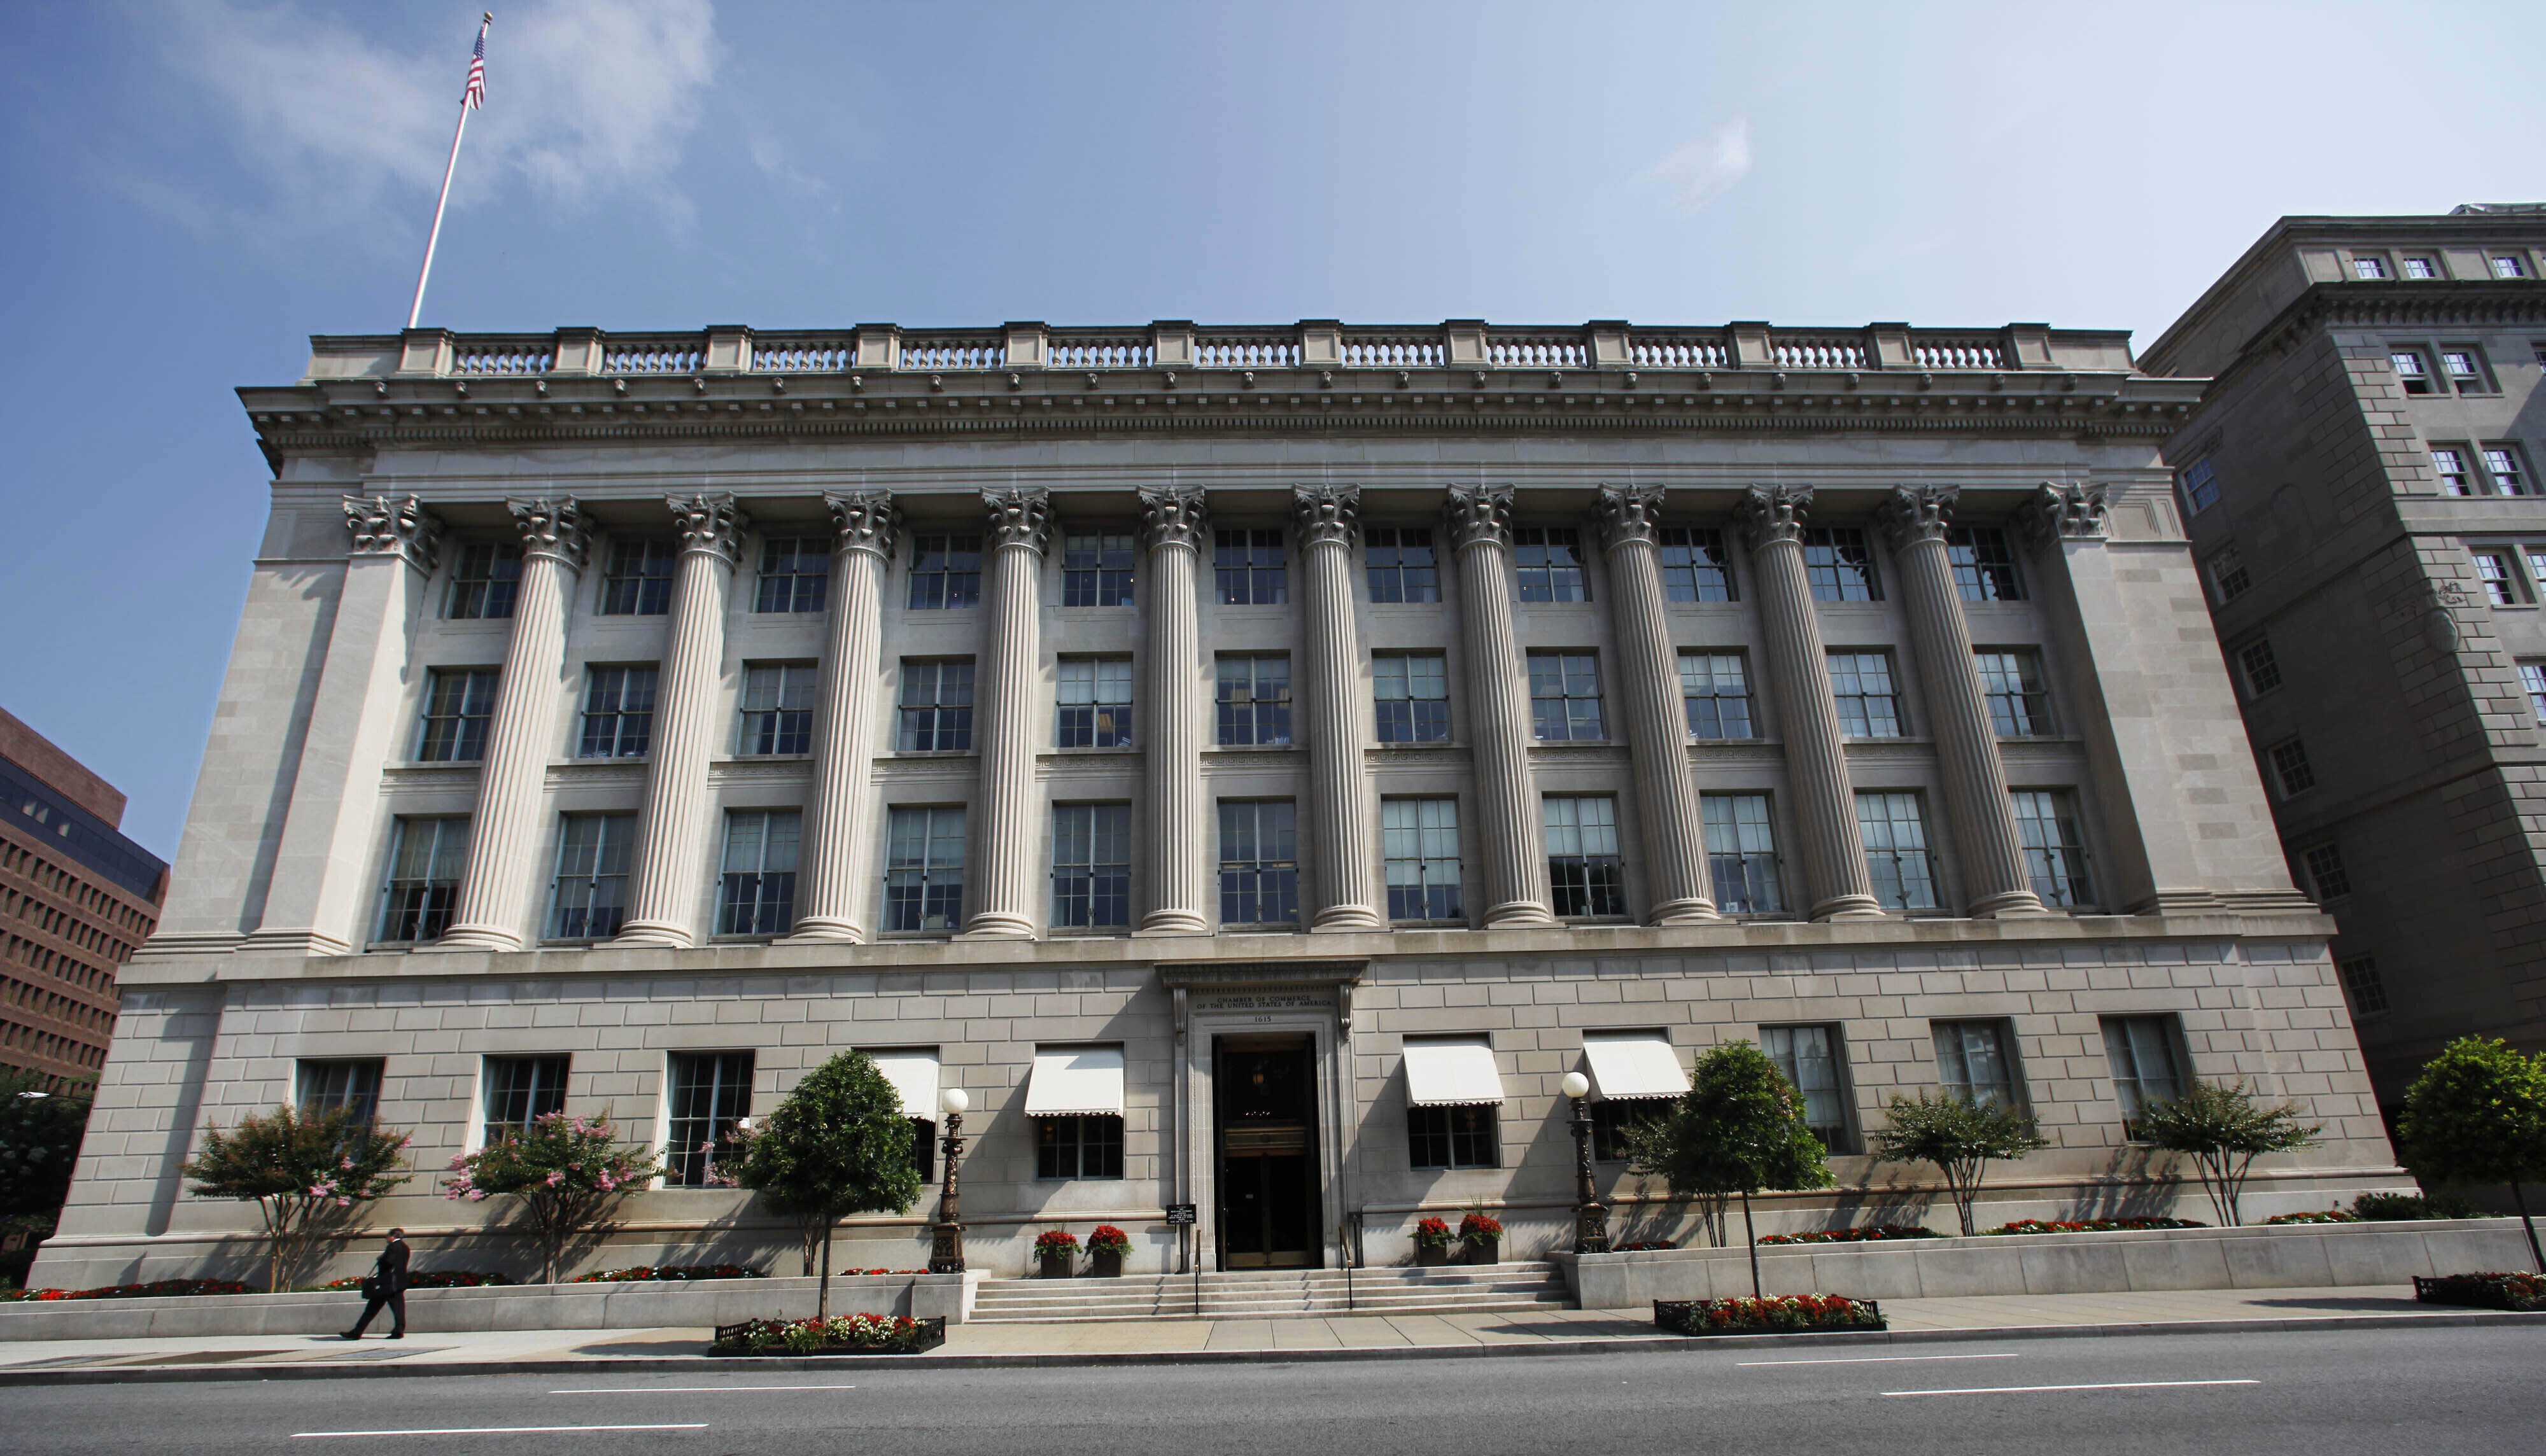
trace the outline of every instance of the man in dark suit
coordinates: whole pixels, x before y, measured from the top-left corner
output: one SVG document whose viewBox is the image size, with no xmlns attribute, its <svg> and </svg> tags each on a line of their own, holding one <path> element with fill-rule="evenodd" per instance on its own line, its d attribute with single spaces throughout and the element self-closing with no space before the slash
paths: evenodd
<svg viewBox="0 0 2546 1456">
<path fill-rule="evenodd" d="M 392 1313 L 392 1329 L 387 1338 L 398 1339 L 403 1337 L 405 1322 L 403 1295 L 407 1287 L 410 1253 L 401 1229 L 393 1228 L 387 1232 L 385 1246 L 376 1262 L 374 1273 L 365 1285 L 366 1309 L 357 1324 L 339 1337 L 350 1340 L 360 1339 L 364 1330 L 384 1306 Z"/>
</svg>

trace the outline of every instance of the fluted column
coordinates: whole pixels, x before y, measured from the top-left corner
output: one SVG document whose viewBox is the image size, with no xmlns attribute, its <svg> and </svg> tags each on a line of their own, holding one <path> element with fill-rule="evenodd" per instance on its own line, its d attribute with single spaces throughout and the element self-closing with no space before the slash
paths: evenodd
<svg viewBox="0 0 2546 1456">
<path fill-rule="evenodd" d="M 682 541 L 675 573 L 644 799 L 639 817 L 629 908 L 619 941 L 683 947 L 694 943 L 711 829 L 707 779 L 709 760 L 726 729 L 719 692 L 722 667 L 724 620 L 730 579 L 749 521 L 729 493 L 666 497 Z"/>
<path fill-rule="evenodd" d="M 1364 733 L 1355 691 L 1360 661 L 1353 584 L 1353 545 L 1358 536 L 1358 488 L 1320 485 L 1294 490 L 1294 517 L 1306 577 L 1306 674 L 1315 901 L 1312 932 L 1381 929 L 1387 923 L 1379 908 L 1375 814 L 1368 790 Z"/>
<path fill-rule="evenodd" d="M 1699 796 L 1688 763 L 1686 715 L 1657 557 L 1656 532 L 1664 493 L 1660 487 L 1602 487 L 1596 500 L 1619 648 L 1619 668 L 1653 900 L 1648 919 L 1656 924 L 1716 919 Z"/>
<path fill-rule="evenodd" d="M 1946 545 L 1947 522 L 1958 497 L 1957 487 L 1897 487 L 1881 518 L 1902 579 L 1904 603 L 1933 729 L 1948 815 L 1970 897 L 1969 912 L 1974 918 L 2044 913 L 2044 908 L 2031 886 L 2011 806 L 2002 760 Z"/>
<path fill-rule="evenodd" d="M 889 492 L 864 492 L 825 496 L 836 526 L 833 590 L 820 679 L 824 698 L 814 730 L 814 792 L 806 812 L 799 916 L 792 935 L 799 939 L 866 941 L 871 935 L 863 910 L 873 899 L 866 848 L 870 840 L 868 812 L 876 734 L 876 700 L 882 679 L 881 607 L 885 582 L 896 543 L 899 513 Z"/>
<path fill-rule="evenodd" d="M 545 782 L 561 683 L 567 610 L 589 548 L 589 530 L 574 499 L 508 500 L 523 546 L 522 572 L 469 839 L 467 866 L 452 923 L 439 944 L 450 949 L 512 950 L 520 948 L 530 898 L 543 877 L 536 862 L 545 814 Z"/>
<path fill-rule="evenodd" d="M 1532 731 L 1525 668 L 1517 643 L 1512 612 L 1510 557 L 1512 489 L 1454 485 L 1449 493 L 1445 515 L 1459 581 L 1463 649 L 1470 693 L 1470 719 L 1487 905 L 1484 922 L 1489 927 L 1555 925 L 1540 808 L 1529 759 Z"/>
<path fill-rule="evenodd" d="M 989 552 L 985 634 L 980 674 L 980 784 L 976 803 L 979 823 L 972 832 L 975 908 L 965 922 L 967 935 L 1030 939 L 1037 928 L 1033 883 L 1039 817 L 1035 779 L 1039 724 L 1043 721 L 1040 664 L 1040 570 L 1049 542 L 1051 514 L 1048 490 L 1019 488 L 984 492 Z"/>
<path fill-rule="evenodd" d="M 1802 522 L 1813 500 L 1811 487 L 1750 487 L 1739 511 L 1756 577 L 1772 681 L 1780 719 L 1814 920 L 1879 917 L 1882 908 L 1872 890 L 1845 758 L 1844 742 L 1800 543 Z"/>
<path fill-rule="evenodd" d="M 1200 769 L 1205 732 L 1205 668 L 1200 655 L 1198 609 L 1200 551 L 1207 533 L 1207 502 L 1203 490 L 1142 490 L 1142 531 L 1146 564 L 1141 593 L 1146 622 L 1146 667 L 1139 731 L 1145 744 L 1146 800 L 1143 821 L 1146 876 L 1141 934 L 1208 934 L 1210 929 L 1208 857 L 1213 831 Z"/>
</svg>

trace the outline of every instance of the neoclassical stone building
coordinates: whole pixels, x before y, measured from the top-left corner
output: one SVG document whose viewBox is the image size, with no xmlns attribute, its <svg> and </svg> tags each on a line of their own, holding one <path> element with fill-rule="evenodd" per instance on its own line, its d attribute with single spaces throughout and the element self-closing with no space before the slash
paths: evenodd
<svg viewBox="0 0 2546 1456">
<path fill-rule="evenodd" d="M 1136 1236 L 1135 1269 L 1175 1265 L 1164 1206 L 1197 1203 L 1207 1268 L 1400 1260 L 1416 1218 L 1492 1208 L 1532 1254 L 1570 1227 L 1573 1152 L 1559 1080 L 1590 1073 L 1599 1174 L 1622 1240 L 1682 1235 L 1689 1216 L 1614 1161 L 1618 1131 L 1681 1088 L 1692 1058 L 1737 1036 L 1760 1042 L 1804 1089 L 1843 1187 L 1773 1206 L 1785 1227 L 1924 1211 L 1932 1168 L 1872 1165 L 1863 1142 L 1893 1092 L 1941 1086 L 2029 1104 L 2055 1146 L 1996 1177 L 1993 1217 L 2166 1208 L 2178 1195 L 2127 1130 L 2132 1108 L 2196 1076 L 2247 1078 L 2326 1125 L 2326 1143 L 2259 1175 L 2251 1207 L 2276 1212 L 2395 1178 L 2315 907 L 2291 887 L 2158 451 L 2202 390 L 2136 371 L 2124 335 L 2017 325 L 1997 330 L 1509 329 L 1457 320 L 1437 328 L 1046 328 L 319 338 L 299 384 L 241 391 L 274 472 L 272 512 L 163 922 L 134 965 L 72 1208 L 37 1276 L 64 1286 L 220 1266 L 244 1256 L 248 1210 L 185 1197 L 176 1168 L 203 1128 L 284 1101 L 355 1101 L 415 1136 L 420 1180 L 387 1207 L 434 1262 L 521 1261 L 494 1208 L 434 1200 L 431 1170 L 543 1110 L 606 1111 L 671 1161 L 596 1259 L 770 1257 L 793 1236 L 706 1178 L 705 1145 L 842 1048 L 873 1050 L 923 1120 L 950 1086 L 969 1092 L 966 1213 L 975 1267 L 1017 1272 L 1041 1227 L 1113 1221 Z M 922 1262 L 934 1192 L 908 1218 L 860 1221 L 844 1258 L 893 1268 Z"/>
</svg>

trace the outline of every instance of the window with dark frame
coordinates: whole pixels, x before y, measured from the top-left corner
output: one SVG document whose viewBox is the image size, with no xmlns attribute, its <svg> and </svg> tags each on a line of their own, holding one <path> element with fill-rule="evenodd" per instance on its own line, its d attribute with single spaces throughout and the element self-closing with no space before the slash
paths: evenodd
<svg viewBox="0 0 2546 1456">
<path fill-rule="evenodd" d="M 1520 527 L 1512 532 L 1517 599 L 1522 602 L 1575 603 L 1588 601 L 1587 566 L 1577 531 L 1568 528 Z"/>
<path fill-rule="evenodd" d="M 2197 515 L 2216 504 L 2222 493 L 2210 458 L 2205 457 L 2186 468 L 2181 476 L 2181 490 L 2188 515 Z"/>
<path fill-rule="evenodd" d="M 2093 897 L 2081 824 L 2074 796 L 2064 791 L 2010 790 L 2010 804 L 2031 889 L 2046 906 L 2077 908 L 2092 904 Z"/>
<path fill-rule="evenodd" d="M 466 864 L 469 822 L 467 817 L 399 817 L 394 821 L 378 940 L 384 943 L 417 943 L 439 939 L 446 930 L 456 903 Z"/>
<path fill-rule="evenodd" d="M 2434 447 L 2428 452 L 2433 468 L 2446 495 L 2462 497 L 2472 495 L 2474 490 L 2472 478 L 2464 451 L 2457 447 Z"/>
<path fill-rule="evenodd" d="M 1902 737 L 1905 733 L 1901 702 L 1888 653 L 1834 650 L 1826 654 L 1832 690 L 1843 735 L 1850 738 Z"/>
<path fill-rule="evenodd" d="M 2546 663 L 2530 661 L 2518 664 L 2523 690 L 2531 703 L 2532 713 L 2540 726 L 2546 726 Z"/>
<path fill-rule="evenodd" d="M 764 756 L 810 753 L 814 715 L 818 702 L 818 669 L 815 663 L 746 664 L 741 699 L 737 756 Z"/>
<path fill-rule="evenodd" d="M 1218 600 L 1223 605 L 1251 606 L 1287 604 L 1287 568 L 1280 529 L 1223 529 L 1215 531 L 1215 575 Z"/>
<path fill-rule="evenodd" d="M 423 715 L 415 756 L 418 762 L 470 762 L 483 760 L 497 694 L 498 669 L 434 669 L 429 672 Z"/>
<path fill-rule="evenodd" d="M 1784 912 L 1777 852 L 1768 797 L 1763 794 L 1707 794 L 1701 798 L 1705 839 L 1717 906 L 1724 914 L 1775 914 Z"/>
<path fill-rule="evenodd" d="M 1123 1175 L 1123 1117 L 1099 1114 L 1035 1117 L 1038 1180 L 1120 1179 Z"/>
<path fill-rule="evenodd" d="M 1614 797 L 1603 795 L 1550 795 L 1543 798 L 1544 827 L 1555 914 L 1564 918 L 1620 917 L 1627 914 Z"/>
<path fill-rule="evenodd" d="M 2389 1000 L 2374 957 L 2359 957 L 2341 961 L 2338 966 L 2338 973 L 2355 1017 L 2380 1015 L 2389 1011 Z"/>
<path fill-rule="evenodd" d="M 2114 1094 L 2121 1109 L 2126 1138 L 2139 1142 L 2139 1121 L 2150 1107 L 2178 1099 L 2185 1089 L 2178 1069 L 2176 1018 L 2167 1015 L 2102 1017 L 2100 1023 Z"/>
<path fill-rule="evenodd" d="M 761 614 L 811 614 L 825 611 L 833 543 L 820 537 L 795 538 L 764 538 L 755 593 L 754 612 Z"/>
<path fill-rule="evenodd" d="M 1930 1023 L 1940 1082 L 1947 1093 L 1984 1105 L 2021 1106 L 2019 1088 L 2004 1022 L 1994 1020 L 1939 1021 Z"/>
<path fill-rule="evenodd" d="M 1658 557 L 1664 594 L 1666 601 L 1722 603 L 1736 600 L 1735 579 L 1721 533 L 1714 529 L 1662 528 L 1658 535 Z"/>
<path fill-rule="evenodd" d="M 1448 741 L 1451 736 L 1444 654 L 1379 652 L 1372 656 L 1373 683 L 1377 741 L 1383 744 Z"/>
<path fill-rule="evenodd" d="M 627 881 L 633 856 L 636 819 L 634 814 L 565 814 L 562 818 L 548 936 L 552 940 L 604 939 L 618 934 L 624 921 L 627 903 Z"/>
<path fill-rule="evenodd" d="M 601 758 L 643 756 L 650 751 L 651 721 L 655 710 L 659 668 L 650 666 L 589 667 L 576 757 Z"/>
<path fill-rule="evenodd" d="M 377 1119 L 384 1063 L 378 1059 L 353 1060 L 301 1060 L 296 1066 L 296 1103 L 306 1114 L 327 1114 L 341 1109 L 350 1111 L 357 1121 L 368 1124 Z"/>
<path fill-rule="evenodd" d="M 603 615 L 667 616 L 678 553 L 668 540 L 648 538 L 614 541 L 603 579 L 598 614 Z"/>
<path fill-rule="evenodd" d="M 1135 606 L 1136 539 L 1129 533 L 1071 533 L 1064 536 L 1062 557 L 1062 606 L 1070 608 L 1107 608 Z"/>
<path fill-rule="evenodd" d="M 2258 639 L 2241 648 L 2238 654 L 2249 697 L 2259 697 L 2277 688 L 2283 680 L 2269 639 Z"/>
<path fill-rule="evenodd" d="M 721 1148 L 739 1120 L 750 1115 L 755 1054 L 745 1051 L 714 1053 L 671 1053 L 669 1060 L 668 1122 L 665 1155 L 665 1186 L 707 1187 Z"/>
<path fill-rule="evenodd" d="M 1116 928 L 1130 925 L 1130 868 L 1132 831 L 1130 806 L 1125 804 L 1055 805 L 1052 924 L 1061 928 Z"/>
<path fill-rule="evenodd" d="M 909 610 L 953 610 L 978 607 L 980 597 L 981 538 L 977 535 L 923 534 L 913 537 L 913 553 L 907 601 Z"/>
<path fill-rule="evenodd" d="M 1221 916 L 1223 924 L 1296 924 L 1298 917 L 1298 860 L 1294 801 L 1222 801 L 1218 805 Z"/>
<path fill-rule="evenodd" d="M 972 749 L 975 677 L 975 663 L 970 659 L 949 660 L 902 660 L 897 746 L 902 752 L 960 752 Z"/>
<path fill-rule="evenodd" d="M 1802 547 L 1812 598 L 1820 602 L 1870 602 L 1882 599 L 1874 568 L 1872 554 L 1864 531 L 1858 528 L 1816 527 L 1803 530 Z"/>
<path fill-rule="evenodd" d="M 1875 791 L 1856 793 L 1856 811 L 1875 896 L 1885 907 L 1896 910 L 1932 909 L 1938 907 L 1933 863 L 1926 841 L 1922 810 L 1916 793 Z"/>
<path fill-rule="evenodd" d="M 447 620 L 497 620 L 514 616 L 522 567 L 520 548 L 514 543 L 480 542 L 464 545 L 455 557 L 444 614 Z"/>
<path fill-rule="evenodd" d="M 721 893 L 717 933 L 728 936 L 780 936 L 792 930 L 802 815 L 800 811 L 728 811 L 721 866 Z"/>
<path fill-rule="evenodd" d="M 1391 921 L 1464 920 L 1457 802 L 1453 797 L 1389 799 L 1382 802 L 1383 851 Z"/>
<path fill-rule="evenodd" d="M 1441 601 L 1437 560 L 1430 528 L 1375 527 L 1365 530 L 1365 557 L 1370 599 L 1375 604 L 1427 603 Z"/>
<path fill-rule="evenodd" d="M 1500 1107 L 1488 1104 L 1454 1106 L 1409 1106 L 1408 1111 L 1409 1163 L 1414 1169 L 1487 1169 L 1499 1167 L 1498 1127 Z"/>
<path fill-rule="evenodd" d="M 886 930 L 900 933 L 951 932 L 962 929 L 964 877 L 967 853 L 967 813 L 963 807 L 891 808 L 889 817 Z"/>
<path fill-rule="evenodd" d="M 1556 650 L 1532 650 L 1526 653 L 1535 736 L 1539 741 L 1596 741 L 1606 739 L 1596 653 Z"/>
<path fill-rule="evenodd" d="M 2489 603 L 2495 606 L 2514 606 L 2519 604 L 2519 594 L 2508 554 L 2497 551 L 2475 551 L 2472 557 Z"/>
<path fill-rule="evenodd" d="M 1682 650 L 1678 656 L 1684 711 L 1690 735 L 1701 740 L 1748 739 L 1755 735 L 1744 661 L 1740 654 Z"/>
<path fill-rule="evenodd" d="M 2371 255 L 2355 255 L 2352 260 L 2355 279 L 2367 281 L 2388 279 L 2389 275 L 2387 264 L 2383 257 Z"/>
<path fill-rule="evenodd" d="M 1280 746 L 1292 742 L 1290 661 L 1287 653 L 1250 654 L 1222 654 L 1215 662 L 1215 686 L 1218 743 L 1223 746 Z"/>
<path fill-rule="evenodd" d="M 2435 259 L 2426 255 L 2409 255 L 2402 260 L 2403 276 L 2408 279 L 2420 280 L 2437 279 L 2440 275 Z"/>
<path fill-rule="evenodd" d="M 2330 842 L 2310 847 L 2304 851 L 2302 857 L 2309 883 L 2315 898 L 2322 904 L 2348 897 L 2351 889 L 2338 845 Z"/>
<path fill-rule="evenodd" d="M 2426 359 L 2419 349 L 2402 348 L 2390 351 L 2390 361 L 2406 395 L 2429 395 L 2438 391 Z"/>
<path fill-rule="evenodd" d="M 1596 1162 L 1623 1162 L 1631 1160 L 1631 1139 L 1639 1130 L 1658 1124 L 1667 1119 L 1674 1105 L 1674 1099 L 1665 1097 L 1639 1097 L 1618 1099 L 1602 1098 L 1590 1103 L 1592 1156 Z"/>
<path fill-rule="evenodd" d="M 1960 599 L 1966 602 L 2018 601 L 2025 599 L 2016 568 L 2015 556 L 2003 529 L 1984 526 L 1949 526 L 1946 539 L 1951 566 Z"/>
<path fill-rule="evenodd" d="M 2315 786 L 2316 780 L 2302 741 L 2292 737 L 2272 747 L 2268 753 L 2283 798 L 2293 797 Z"/>
<path fill-rule="evenodd" d="M 1761 1050 L 1804 1098 L 1806 1126 L 1830 1154 L 1846 1154 L 1852 1145 L 1844 1081 L 1843 1043 L 1839 1028 L 1824 1024 L 1760 1027 Z"/>
<path fill-rule="evenodd" d="M 2231 543 L 2208 557 L 2207 568 L 2213 582 L 2218 601 L 2223 604 L 2234 599 L 2249 589 L 2251 583 L 2250 575 L 2237 547 Z"/>
<path fill-rule="evenodd" d="M 2488 485 L 2492 494 L 2508 497 L 2524 496 L 2530 493 L 2528 472 L 2516 446 L 2508 443 L 2483 445 L 2480 451 Z"/>
<path fill-rule="evenodd" d="M 2002 738 L 2048 736 L 2055 731 L 2050 712 L 2049 695 L 2043 681 L 2036 655 L 2030 650 L 1988 650 L 1975 651 L 1975 666 L 1981 680 L 1995 736 Z"/>
<path fill-rule="evenodd" d="M 527 1131 L 537 1119 L 563 1111 L 570 1058 L 563 1056 L 488 1056 L 482 1062 L 483 1090 L 482 1114 L 485 1143 Z"/>
<path fill-rule="evenodd" d="M 2528 271 L 2523 259 L 2515 254 L 2497 254 L 2490 257 L 2492 275 L 2498 279 L 2516 279 L 2528 277 Z"/>
<path fill-rule="evenodd" d="M 1133 745 L 1133 659 L 1127 656 L 1063 658 L 1058 662 L 1056 726 L 1057 747 L 1113 748 Z"/>
<path fill-rule="evenodd" d="M 2480 394 L 2494 392 L 2481 351 L 2471 344 L 2441 348 L 2440 357 L 2443 374 L 2458 394 Z"/>
</svg>

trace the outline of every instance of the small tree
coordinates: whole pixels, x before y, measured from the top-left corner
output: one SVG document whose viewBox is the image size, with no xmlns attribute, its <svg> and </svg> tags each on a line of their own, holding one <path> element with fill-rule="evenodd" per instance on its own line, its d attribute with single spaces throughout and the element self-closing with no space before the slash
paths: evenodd
<svg viewBox="0 0 2546 1456">
<path fill-rule="evenodd" d="M 598 1223 L 628 1193 L 662 1170 L 649 1152 L 621 1145 L 606 1112 L 598 1119 L 571 1117 L 561 1111 L 539 1116 L 524 1130 L 503 1133 L 476 1154 L 454 1156 L 443 1186 L 448 1198 L 472 1202 L 503 1195 L 517 1197 L 542 1246 L 542 1282 L 556 1283 L 567 1243 Z"/>
<path fill-rule="evenodd" d="M 2467 1037 L 2452 1043 L 2428 1064 L 2409 1090 L 2399 1132 L 2405 1157 L 2419 1177 L 2433 1183 L 2508 1184 L 2539 1270 L 2546 1273 L 2546 1261 L 2521 1184 L 2546 1178 L 2546 1054 L 2527 1057 L 2497 1039 Z"/>
<path fill-rule="evenodd" d="M 359 1109 L 347 1105 L 312 1112 L 286 1104 L 265 1115 L 249 1115 L 227 1132 L 208 1127 L 198 1154 L 181 1167 L 195 1196 L 256 1201 L 262 1215 L 270 1244 L 269 1289 L 282 1293 L 303 1271 L 317 1243 L 353 1223 L 352 1210 L 375 1201 L 411 1179 L 398 1169 L 409 1140 L 402 1134 L 374 1127 Z"/>
<path fill-rule="evenodd" d="M 761 1194 L 775 1209 L 817 1224 L 821 1235 L 821 1269 L 816 1318 L 826 1320 L 833 1229 L 841 1217 L 864 1212 L 906 1213 L 921 1192 L 909 1121 L 896 1091 L 865 1053 L 852 1051 L 837 1056 L 808 1074 L 743 1144 L 743 1156 L 729 1171 L 736 1182 Z"/>
<path fill-rule="evenodd" d="M 2219 1084 L 2195 1079 L 2182 1097 L 2144 1107 L 2136 1131 L 2155 1147 L 2189 1156 L 2214 1211 L 2224 1228 L 2242 1224 L 2241 1198 L 2252 1161 L 2259 1156 L 2314 1146 L 2322 1126 L 2300 1126 L 2298 1108 L 2286 1102 L 2274 1107 L 2256 1106 L 2243 1083 Z"/>
<path fill-rule="evenodd" d="M 0 1218 L 47 1227 L 65 1200 L 91 1104 L 86 1098 L 49 1091 L 42 1074 L 0 1070 Z"/>
<path fill-rule="evenodd" d="M 1750 1197 L 1761 1189 L 1809 1189 L 1828 1186 L 1833 1181 L 1826 1165 L 1826 1151 L 1806 1127 L 1804 1100 L 1768 1058 L 1745 1040 L 1718 1047 L 1699 1061 L 1692 1077 L 1692 1089 L 1667 1117 L 1629 1133 L 1630 1156 L 1638 1170 L 1659 1175 L 1674 1192 L 1702 1199 L 1740 1196 L 1755 1297 L 1761 1292 Z"/>
<path fill-rule="evenodd" d="M 2038 1134 L 2036 1121 L 2027 1111 L 1993 1100 L 1985 1103 L 1947 1092 L 1932 1099 L 1922 1092 L 1914 1098 L 1896 1094 L 1885 1108 L 1889 1125 L 1870 1137 L 1877 1162 L 1929 1160 L 1941 1169 L 1958 1216 L 1961 1235 L 1969 1237 L 1975 1234 L 1973 1208 L 1990 1160 L 2018 1158 L 2050 1144 Z"/>
</svg>

